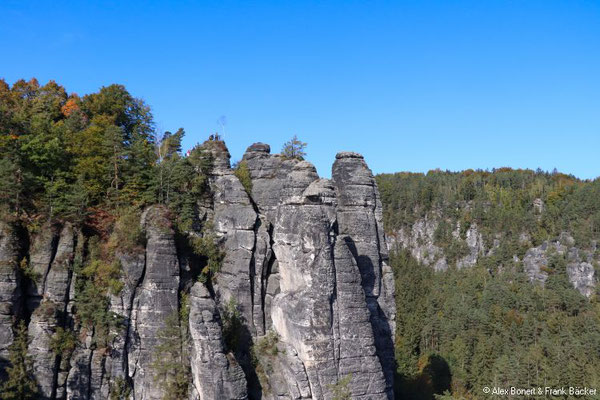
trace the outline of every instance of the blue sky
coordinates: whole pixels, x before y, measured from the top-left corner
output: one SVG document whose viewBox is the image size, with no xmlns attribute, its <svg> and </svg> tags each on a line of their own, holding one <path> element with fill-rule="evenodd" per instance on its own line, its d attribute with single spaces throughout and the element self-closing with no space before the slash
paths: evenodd
<svg viewBox="0 0 600 400">
<path fill-rule="evenodd" d="M 328 176 L 337 150 L 361 151 L 374 172 L 423 171 L 437 168 L 455 170 L 504 166 L 561 170 L 585 179 L 600 176 L 600 1 L 389 1 L 104 1 L 47 1 L 3 0 L 0 4 L 0 76 L 12 83 L 20 78 L 36 77 L 43 83 L 53 78 L 71 91 L 82 95 L 112 83 L 121 83 L 152 106 L 158 127 L 163 130 L 186 129 L 185 148 L 191 147 L 219 128 L 216 121 L 222 115 L 228 117 L 224 135 L 234 160 L 241 157 L 246 147 L 256 141 L 268 142 L 276 152 L 294 133 L 308 143 L 308 158 L 323 176 Z"/>
</svg>

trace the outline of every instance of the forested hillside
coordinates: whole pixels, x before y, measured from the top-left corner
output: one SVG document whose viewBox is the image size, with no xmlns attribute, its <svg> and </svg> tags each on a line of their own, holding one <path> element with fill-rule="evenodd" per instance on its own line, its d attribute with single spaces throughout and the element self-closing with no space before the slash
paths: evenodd
<svg viewBox="0 0 600 400">
<path fill-rule="evenodd" d="M 492 247 L 494 239 L 501 237 L 503 246 L 510 245 L 514 246 L 513 252 L 518 252 L 519 237 L 526 235 L 530 243 L 536 246 L 547 240 L 556 238 L 563 232 L 569 232 L 575 240 L 575 244 L 582 248 L 593 248 L 600 237 L 600 178 L 593 181 L 583 181 L 556 171 L 552 172 L 500 168 L 492 171 L 468 170 L 457 173 L 434 170 L 426 174 L 410 173 L 382 174 L 377 179 L 385 209 L 384 218 L 387 230 L 391 232 L 410 226 L 418 220 L 433 214 L 441 214 L 452 229 L 457 222 L 463 237 L 472 224 L 476 224 L 483 237 L 487 248 Z M 452 259 L 464 255 L 460 248 L 450 249 L 453 243 L 441 227 L 436 242 L 450 251 Z"/>
<path fill-rule="evenodd" d="M 537 387 L 566 385 L 596 387 L 600 384 L 600 304 L 598 300 L 597 271 L 599 267 L 597 243 L 600 238 L 600 180 L 584 181 L 560 173 L 503 168 L 492 171 L 465 171 L 459 173 L 432 171 L 426 174 L 408 173 L 386 174 L 377 176 L 383 204 L 386 230 L 393 249 L 391 259 L 396 281 L 397 322 L 396 353 L 399 376 L 396 396 L 419 399 L 432 398 L 433 393 L 451 392 L 454 397 L 483 398 L 482 387 L 493 386 Z"/>
<path fill-rule="evenodd" d="M 203 171 L 197 157 L 180 157 L 183 129 L 173 133 L 167 132 L 157 137 L 150 108 L 144 101 L 133 97 L 122 85 L 112 85 L 101 88 L 98 92 L 80 97 L 73 93 L 68 94 L 64 88 L 52 81 L 41 87 L 34 78 L 29 81 L 18 81 L 12 87 L 0 80 L 0 185 L 2 189 L 0 200 L 3 214 L 25 220 L 30 224 L 36 224 L 54 217 L 80 223 L 94 214 L 99 218 L 108 212 L 125 208 L 141 208 L 146 204 L 167 203 L 182 210 L 191 200 L 184 195 L 197 195 L 203 185 L 202 178 L 195 176 Z"/>
</svg>

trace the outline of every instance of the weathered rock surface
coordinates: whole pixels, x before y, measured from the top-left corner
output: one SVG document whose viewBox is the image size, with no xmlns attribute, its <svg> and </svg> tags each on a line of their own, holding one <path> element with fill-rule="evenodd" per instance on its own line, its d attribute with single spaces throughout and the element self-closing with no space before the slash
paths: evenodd
<svg viewBox="0 0 600 400">
<path fill-rule="evenodd" d="M 242 369 L 231 354 L 226 354 L 222 335 L 222 327 L 218 310 L 214 300 L 205 286 L 198 282 L 192 288 L 190 294 L 190 311 L 189 328 L 192 344 L 191 365 L 194 389 L 198 393 L 201 400 L 216 400 L 221 399 L 242 400 L 248 398 L 246 380 Z"/>
<path fill-rule="evenodd" d="M 222 239 L 222 244 L 225 255 L 224 261 L 216 280 L 215 288 L 222 304 L 228 304 L 233 298 L 248 325 L 250 332 L 256 333 L 253 308 L 255 267 L 253 258 L 256 242 L 256 235 L 254 230 L 257 223 L 257 215 L 243 186 L 230 168 L 229 151 L 213 147 L 212 152 L 215 165 L 210 181 L 211 190 L 213 194 L 213 229 L 217 236 Z M 258 324 L 262 330 L 263 322 L 259 318 Z"/>
<path fill-rule="evenodd" d="M 391 234 L 388 238 L 389 243 L 388 245 L 391 250 L 397 247 L 405 248 L 409 250 L 414 258 L 420 263 L 428 266 L 432 266 L 436 271 L 443 271 L 448 268 L 447 261 L 442 249 L 434 244 L 434 235 L 438 225 L 438 218 L 430 215 L 418 220 L 409 228 L 403 228 Z"/>
<path fill-rule="evenodd" d="M 371 321 L 378 355 L 386 375 L 387 391 L 391 398 L 393 387 L 393 373 L 395 366 L 393 339 L 395 328 L 394 280 L 391 268 L 387 264 L 388 255 L 382 220 L 382 208 L 376 184 L 371 171 L 367 166 L 362 156 L 356 153 L 343 152 L 337 154 L 332 171 L 332 176 L 338 199 L 337 217 L 340 235 L 347 235 L 346 241 L 349 245 L 360 271 L 367 305 L 371 315 Z"/>
<path fill-rule="evenodd" d="M 578 291 L 588 298 L 596 293 L 598 278 L 593 264 L 598 261 L 594 255 L 594 249 L 581 249 L 576 247 L 573 238 L 567 233 L 562 233 L 559 238 L 545 242 L 538 246 L 529 248 L 520 260 L 515 254 L 514 261 L 522 266 L 523 270 L 531 281 L 544 283 L 548 277 L 548 273 L 544 270 L 548 264 L 551 256 L 556 255 L 566 258 L 567 263 L 566 272 L 569 280 Z M 407 249 L 416 260 L 424 265 L 433 267 L 437 271 L 445 271 L 448 267 L 447 258 L 442 248 L 436 245 L 435 234 L 442 217 L 433 213 L 415 221 L 410 227 L 404 227 L 388 235 L 389 249 L 398 248 Z M 474 266 L 481 257 L 493 254 L 499 245 L 501 232 L 489 247 L 486 246 L 476 224 L 472 224 L 466 231 L 464 238 L 460 236 L 460 226 L 455 226 L 452 233 L 455 240 L 464 242 L 468 254 L 456 261 L 456 268 L 466 268 Z M 519 242 L 526 245 L 530 242 L 529 235 L 521 234 Z M 533 203 L 537 210 L 544 206 L 539 202 Z"/>
<path fill-rule="evenodd" d="M 566 270 L 569 280 L 578 291 L 585 296 L 589 297 L 596 292 L 597 279 L 594 264 L 594 257 L 592 252 L 581 250 L 573 246 L 574 242 L 573 238 L 564 232 L 557 241 L 547 241 L 538 247 L 530 248 L 523 259 L 523 266 L 526 273 L 530 280 L 544 283 L 548 277 L 548 271 L 546 268 L 549 264 L 552 257 L 561 257 L 566 259 Z"/>
<path fill-rule="evenodd" d="M 0 379 L 3 379 L 5 369 L 8 365 L 8 349 L 13 341 L 13 324 L 20 311 L 22 297 L 21 294 L 21 279 L 19 270 L 20 242 L 15 228 L 10 224 L 0 221 Z"/>
<path fill-rule="evenodd" d="M 175 243 L 174 233 L 166 215 L 166 210 L 160 207 L 150 207 L 142 217 L 142 224 L 145 228 L 147 241 L 146 250 L 146 262 L 141 283 L 134 296 L 128 342 L 128 370 L 129 376 L 133 382 L 133 391 L 135 399 L 161 399 L 163 395 L 163 387 L 152 371 L 152 365 L 156 360 L 155 355 L 159 337 L 159 331 L 165 327 L 165 322 L 168 316 L 178 311 L 179 267 Z"/>
<path fill-rule="evenodd" d="M 355 259 L 350 250 L 353 240 L 349 237 L 339 236 L 334 246 L 336 279 L 336 287 L 334 305 L 336 316 L 334 324 L 334 335 L 336 347 L 338 364 L 338 379 L 351 375 L 350 388 L 355 398 L 373 399 L 378 398 L 385 399 L 388 391 L 384 371 L 377 355 L 376 340 L 371 322 L 372 316 L 367 304 L 361 282 L 361 275 Z"/>
<path fill-rule="evenodd" d="M 75 245 L 75 232 L 70 224 L 65 224 L 60 231 L 57 227 L 49 226 L 44 228 L 34 243 L 34 250 L 31 254 L 31 266 L 34 273 L 36 286 L 31 289 L 30 294 L 34 294 L 28 303 L 36 307 L 32 312 L 28 329 L 29 343 L 29 353 L 32 357 L 35 378 L 38 384 L 41 398 L 46 399 L 56 398 L 59 394 L 62 398 L 63 386 L 58 384 L 60 369 L 60 357 L 52 347 L 52 337 L 58 328 L 64 328 L 67 321 L 66 311 Z M 64 374 L 60 380 L 64 385 Z"/>
<path fill-rule="evenodd" d="M 196 204 L 199 218 L 189 235 L 214 235 L 225 256 L 219 271 L 205 284 L 194 279 L 203 267 L 176 238 L 168 211 L 164 206 L 151 206 L 144 211 L 140 223 L 145 233 L 145 243 L 130 251 L 98 244 L 115 253 L 105 257 L 119 267 L 117 290 L 107 292 L 105 316 L 116 321 L 100 341 L 94 328 L 78 319 L 78 290 L 94 281 L 81 270 L 89 264 L 89 233 L 63 222 L 47 223 L 34 236 L 28 249 L 6 223 L 0 229 L 0 364 L 13 337 L 12 325 L 16 319 L 28 319 L 29 351 L 34 359 L 34 374 L 42 398 L 78 400 L 117 398 L 140 400 L 162 400 L 167 385 L 156 378 L 155 364 L 161 361 L 157 352 L 170 316 L 177 315 L 182 337 L 182 358 L 190 373 L 189 399 L 332 399 L 334 385 L 349 376 L 348 388 L 354 399 L 392 399 L 393 337 L 395 318 L 393 279 L 387 261 L 386 239 L 381 224 L 381 206 L 375 181 L 362 156 L 355 153 L 339 153 L 331 179 L 320 179 L 312 163 L 271 154 L 268 144 L 257 143 L 249 147 L 243 158 L 251 177 L 252 191 L 248 193 L 230 166 L 230 156 L 222 141 L 207 141 L 203 146 L 213 163 L 208 181 L 210 191 Z M 72 332 L 77 344 L 68 352 L 56 354 L 53 341 L 59 328 Z M 241 321 L 237 344 L 231 344 L 227 322 L 233 306 Z M 20 259 L 26 254 L 28 277 L 21 284 Z M 184 297 L 189 305 L 189 313 L 184 313 Z"/>
</svg>

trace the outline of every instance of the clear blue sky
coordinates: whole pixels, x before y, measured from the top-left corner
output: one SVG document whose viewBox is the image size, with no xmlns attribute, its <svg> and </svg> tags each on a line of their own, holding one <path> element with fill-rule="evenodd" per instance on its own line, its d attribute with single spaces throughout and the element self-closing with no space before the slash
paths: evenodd
<svg viewBox="0 0 600 400">
<path fill-rule="evenodd" d="M 121 83 L 152 106 L 158 127 L 164 130 L 186 129 L 186 149 L 218 129 L 217 118 L 227 116 L 225 138 L 234 159 L 239 159 L 247 146 L 255 141 L 268 142 L 276 152 L 293 133 L 308 143 L 308 157 L 323 175 L 328 177 L 336 151 L 351 150 L 363 153 L 374 172 L 421 171 L 437 168 L 455 170 L 504 166 L 561 170 L 586 179 L 600 176 L 600 1 L 493 1 L 269 1 L 105 1 L 47 1 L 3 0 L 0 4 L 0 76 L 12 83 L 20 78 L 36 77 L 43 83 L 53 78 L 71 91 L 82 95 L 112 83 Z"/>
</svg>

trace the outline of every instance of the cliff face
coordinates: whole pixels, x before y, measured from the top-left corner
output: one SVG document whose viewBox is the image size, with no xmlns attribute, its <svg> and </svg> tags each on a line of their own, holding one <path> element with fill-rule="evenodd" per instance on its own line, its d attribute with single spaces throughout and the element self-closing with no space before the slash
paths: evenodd
<svg viewBox="0 0 600 400">
<path fill-rule="evenodd" d="M 93 285 L 83 289 L 80 282 L 88 271 L 79 267 L 89 255 L 87 233 L 65 222 L 45 225 L 29 235 L 4 222 L 0 228 L 0 369 L 6 369 L 15 320 L 26 319 L 35 379 L 42 399 L 162 399 L 176 392 L 166 383 L 175 372 L 164 372 L 160 366 L 176 360 L 188 382 L 185 399 L 331 399 L 336 392 L 349 392 L 354 399 L 392 399 L 394 368 L 393 335 L 395 327 L 394 282 L 387 260 L 387 245 L 383 230 L 379 194 L 372 174 L 361 156 L 355 153 L 338 153 L 330 179 L 320 179 L 311 163 L 270 154 L 269 145 L 258 143 L 249 147 L 243 158 L 253 184 L 249 194 L 231 168 L 226 147 L 208 143 L 213 162 L 208 199 L 198 199 L 197 206 L 203 228 L 190 235 L 214 235 L 224 256 L 220 270 L 207 283 L 196 279 L 188 252 L 179 245 L 166 208 L 154 205 L 145 211 L 140 222 L 144 245 L 130 252 L 114 251 L 119 273 L 112 278 L 117 289 L 109 292 L 102 323 L 106 330 L 90 329 L 77 311 L 82 290 L 93 293 Z M 69 342 L 63 332 L 72 332 L 73 346 L 56 345 Z"/>
<path fill-rule="evenodd" d="M 463 255 L 449 263 L 448 254 L 436 243 L 435 233 L 445 217 L 439 213 L 432 213 L 417 220 L 410 226 L 399 229 L 389 234 L 389 248 L 402 248 L 408 250 L 417 261 L 438 271 L 445 271 L 450 265 L 459 268 L 472 267 L 482 258 L 492 256 L 500 247 L 504 239 L 501 232 L 497 232 L 496 237 L 491 244 L 486 244 L 476 224 L 472 224 L 462 236 L 459 223 L 452 227 L 452 238 L 464 247 Z M 524 233 L 520 235 L 518 245 L 526 249 L 522 255 L 512 255 L 512 263 L 521 267 L 526 274 L 530 281 L 544 284 L 551 272 L 548 268 L 554 258 L 562 258 L 566 264 L 567 277 L 575 289 L 588 298 L 596 292 L 598 285 L 598 279 L 594 265 L 600 262 L 597 256 L 596 245 L 591 248 L 583 249 L 576 246 L 573 237 L 564 231 L 560 236 L 552 240 L 547 240 L 535 247 L 532 243 L 529 236 Z M 538 203 L 533 207 L 541 207 Z"/>
</svg>

